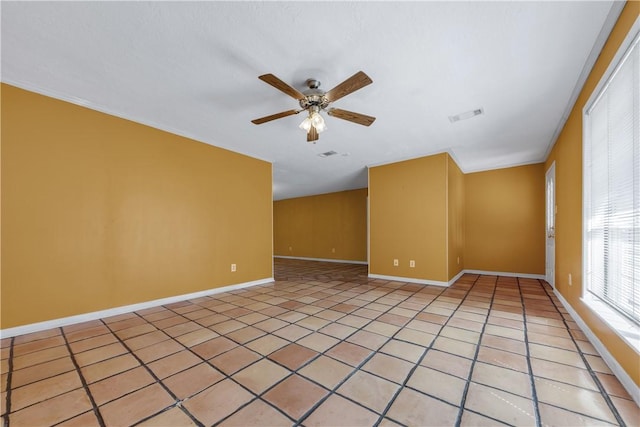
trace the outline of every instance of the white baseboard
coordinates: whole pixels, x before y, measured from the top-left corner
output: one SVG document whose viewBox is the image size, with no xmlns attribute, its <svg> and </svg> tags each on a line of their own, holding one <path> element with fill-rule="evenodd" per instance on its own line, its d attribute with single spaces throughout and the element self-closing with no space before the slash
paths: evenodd
<svg viewBox="0 0 640 427">
<path fill-rule="evenodd" d="M 369 274 L 368 277 L 374 279 L 378 279 L 394 281 L 413 283 L 427 285 L 431 285 L 445 287 L 449 286 L 449 282 L 422 279 L 405 277 L 373 274 Z"/>
<path fill-rule="evenodd" d="M 337 259 L 328 259 L 320 258 L 302 257 L 288 256 L 274 255 L 274 258 L 293 259 L 302 260 L 315 261 L 328 262 L 353 264 L 366 265 L 369 263 L 366 261 L 343 260 Z"/>
<path fill-rule="evenodd" d="M 84 322 L 117 315 L 181 301 L 198 298 L 264 284 L 274 282 L 273 277 L 263 279 L 196 292 L 124 306 L 51 320 L 0 330 L 0 338 L 6 338 L 45 330 Z"/>
<path fill-rule="evenodd" d="M 582 331 L 587 337 L 591 343 L 596 349 L 605 362 L 631 396 L 637 405 L 640 406 L 640 388 L 626 372 L 604 345 L 591 330 L 569 303 L 564 298 L 558 291 L 554 289 L 554 293 L 567 311 L 576 322 Z"/>
<path fill-rule="evenodd" d="M 428 285 L 441 286 L 446 287 L 450 286 L 458 280 L 463 274 L 468 274 L 496 275 L 500 276 L 529 278 L 540 279 L 544 279 L 544 275 L 538 275 L 522 273 L 523 274 L 518 273 L 500 272 L 477 270 L 462 270 L 448 282 L 414 278 L 397 276 L 393 276 L 373 274 L 368 274 L 368 278 L 399 281 Z"/>
<path fill-rule="evenodd" d="M 540 279 L 545 280 L 547 276 L 540 274 L 519 273 L 507 272 L 488 271 L 482 270 L 476 270 L 464 269 L 464 273 L 474 274 L 489 275 L 501 276 L 508 277 L 517 277 L 535 279 Z"/>
</svg>

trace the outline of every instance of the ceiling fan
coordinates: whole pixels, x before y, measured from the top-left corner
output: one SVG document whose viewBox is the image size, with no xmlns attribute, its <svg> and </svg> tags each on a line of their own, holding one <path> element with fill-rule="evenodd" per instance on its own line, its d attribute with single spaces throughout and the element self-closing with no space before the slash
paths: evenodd
<svg viewBox="0 0 640 427">
<path fill-rule="evenodd" d="M 307 141 L 314 143 L 319 139 L 319 133 L 327 129 L 320 112 L 324 111 L 331 116 L 366 126 L 370 125 L 375 121 L 375 117 L 336 108 L 328 108 L 331 103 L 373 82 L 364 72 L 359 71 L 326 93 L 320 89 L 320 81 L 311 78 L 306 81 L 308 89 L 303 92 L 299 91 L 281 80 L 273 74 L 266 74 L 259 76 L 259 79 L 299 101 L 300 109 L 296 110 L 289 110 L 252 120 L 252 123 L 257 125 L 305 111 L 309 114 L 299 127 L 307 132 Z"/>
</svg>

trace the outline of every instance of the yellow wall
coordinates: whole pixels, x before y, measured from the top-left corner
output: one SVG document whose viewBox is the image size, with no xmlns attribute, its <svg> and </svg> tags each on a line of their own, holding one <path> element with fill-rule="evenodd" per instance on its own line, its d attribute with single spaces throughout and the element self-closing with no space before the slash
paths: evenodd
<svg viewBox="0 0 640 427">
<path fill-rule="evenodd" d="M 583 291 L 582 274 L 582 110 L 613 58 L 632 25 L 640 14 L 640 2 L 630 1 L 625 6 L 621 15 L 590 74 L 562 131 L 545 164 L 545 171 L 555 160 L 556 166 L 556 202 L 557 206 L 556 227 L 556 274 L 555 281 L 557 289 L 608 349 L 636 384 L 640 385 L 640 365 L 637 353 L 622 340 L 587 307 L 580 300 Z M 572 274 L 572 286 L 568 285 L 568 274 Z"/>
<path fill-rule="evenodd" d="M 360 189 L 277 201 L 273 203 L 274 226 L 274 255 L 357 261 L 367 261 L 367 189 Z"/>
<path fill-rule="evenodd" d="M 108 115 L 2 84 L 2 129 L 2 202 L 2 328 L 6 328 L 260 279 L 272 277 L 272 205 L 271 164 Z M 238 272 L 230 273 L 230 263 L 237 263 Z"/>
<path fill-rule="evenodd" d="M 516 273 L 545 274 L 545 245 L 544 192 L 545 180 L 543 164 L 530 165 L 468 174 L 465 177 L 465 269 Z"/>
<path fill-rule="evenodd" d="M 448 265 L 448 280 L 453 279 L 464 267 L 465 227 L 465 186 L 464 175 L 460 169 L 450 156 L 447 155 L 447 218 L 448 242 L 447 249 L 448 257 L 447 261 Z"/>
<path fill-rule="evenodd" d="M 370 254 L 369 273 L 443 282 L 448 280 L 446 243 L 447 237 L 447 214 L 446 210 L 447 196 L 446 187 L 448 154 L 441 154 L 370 168 L 369 173 L 370 221 Z M 415 268 L 409 268 L 409 260 L 416 260 Z M 399 266 L 393 267 L 393 259 L 399 259 Z"/>
</svg>

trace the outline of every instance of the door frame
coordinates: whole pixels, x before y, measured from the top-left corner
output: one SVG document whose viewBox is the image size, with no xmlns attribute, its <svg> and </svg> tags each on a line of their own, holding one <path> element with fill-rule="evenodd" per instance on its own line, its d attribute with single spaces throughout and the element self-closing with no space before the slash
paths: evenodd
<svg viewBox="0 0 640 427">
<path fill-rule="evenodd" d="M 545 277 L 548 283 L 555 289 L 556 255 L 556 215 L 557 211 L 556 196 L 556 169 L 554 160 L 545 173 Z M 549 187 L 550 179 L 552 185 L 551 192 Z M 552 251 L 548 250 L 552 244 Z M 548 268 L 550 264 L 553 268 Z"/>
</svg>

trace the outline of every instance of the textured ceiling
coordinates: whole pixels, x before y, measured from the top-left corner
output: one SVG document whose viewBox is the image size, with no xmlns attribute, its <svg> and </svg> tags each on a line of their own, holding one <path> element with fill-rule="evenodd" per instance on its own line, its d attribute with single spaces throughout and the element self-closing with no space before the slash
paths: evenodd
<svg viewBox="0 0 640 427">
<path fill-rule="evenodd" d="M 215 2 L 2 2 L 1 81 L 272 162 L 275 200 L 367 186 L 367 167 L 446 151 L 451 153 L 465 173 L 543 161 L 570 106 L 583 69 L 589 67 L 622 7 L 616 2 Z M 371 77 L 374 83 L 335 102 L 336 107 L 378 117 L 373 126 L 365 127 L 327 116 L 328 129 L 315 145 L 307 143 L 305 134 L 298 127 L 302 114 L 255 126 L 249 120 L 297 107 L 296 101 L 256 78 L 270 72 L 302 91 L 306 78 L 319 78 L 325 91 L 331 88 L 361 69 Z M 448 116 L 482 107 L 486 114 L 452 124 Z M 339 155 L 323 158 L 316 154 L 333 150 Z"/>
</svg>

